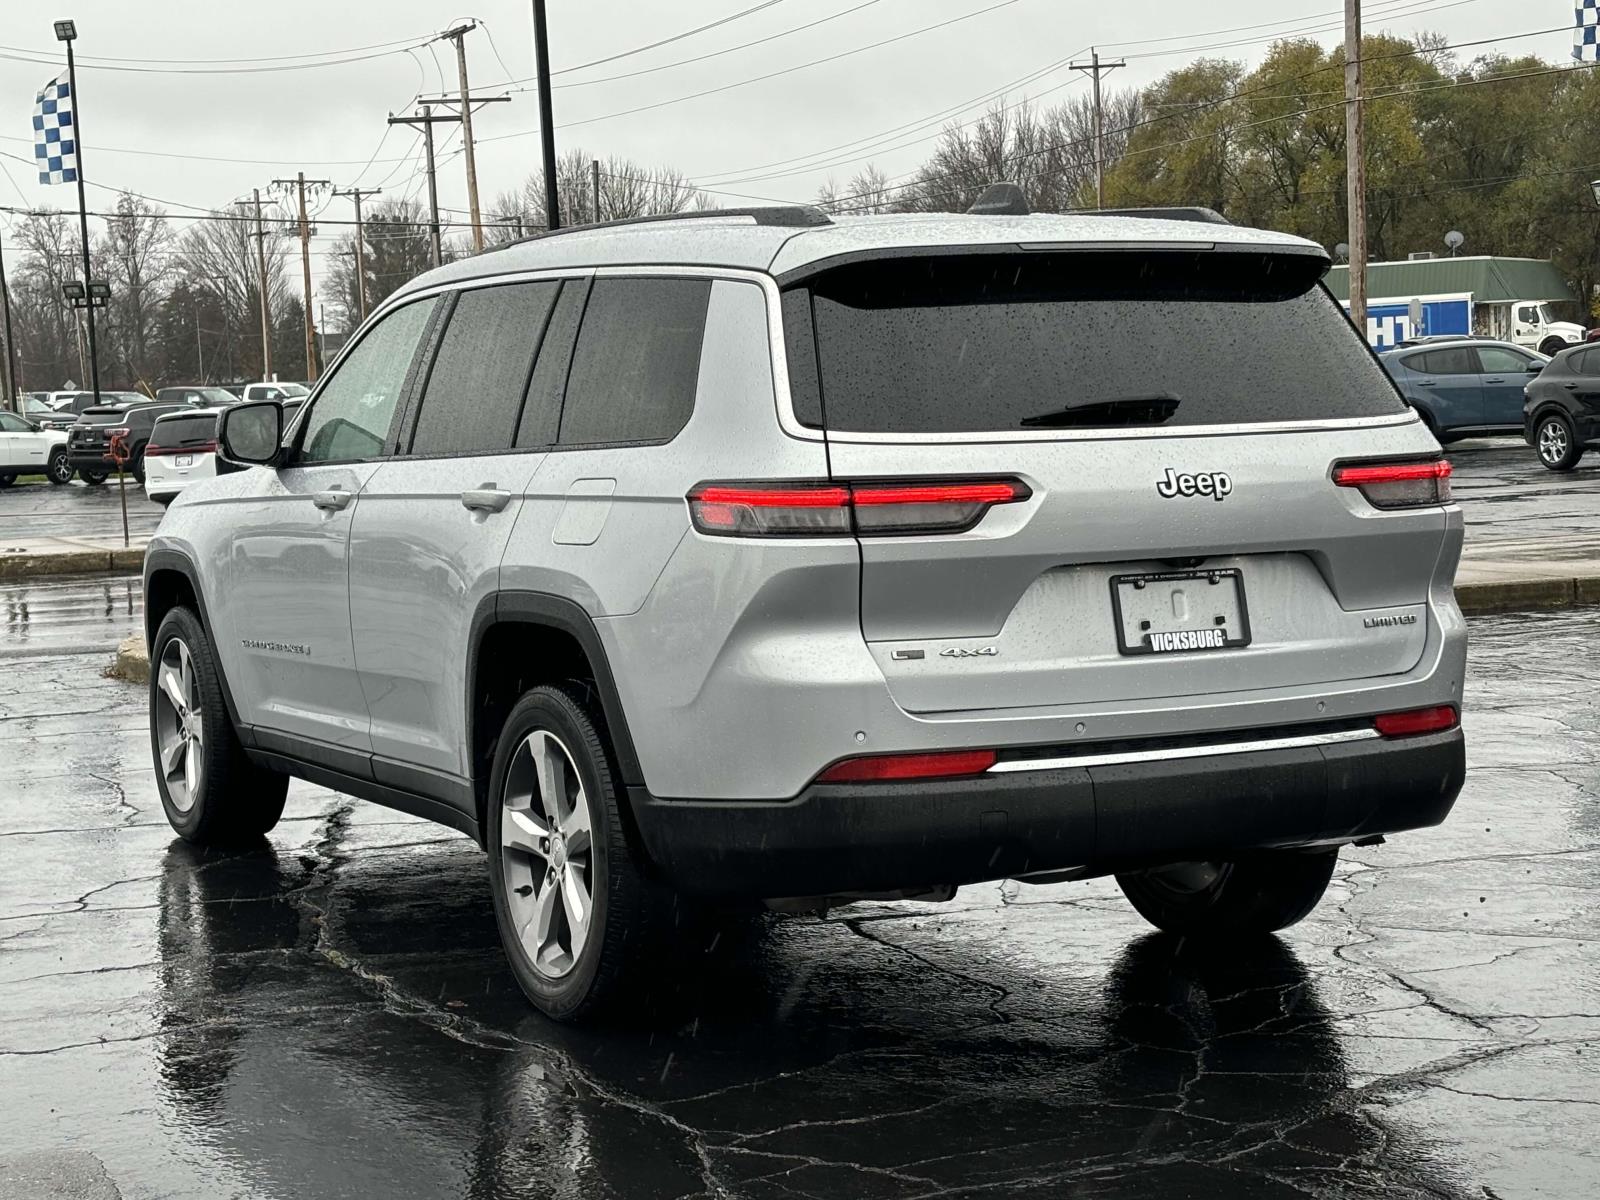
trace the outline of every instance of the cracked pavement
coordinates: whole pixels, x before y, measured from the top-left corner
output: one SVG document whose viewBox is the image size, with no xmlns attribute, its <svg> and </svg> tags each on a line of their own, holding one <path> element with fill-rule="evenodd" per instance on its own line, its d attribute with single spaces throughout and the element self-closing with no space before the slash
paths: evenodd
<svg viewBox="0 0 1600 1200">
<path fill-rule="evenodd" d="M 1345 853 L 1325 903 L 1285 936 L 1219 956 L 1151 934 L 1109 881 L 967 887 L 948 905 L 875 904 L 736 927 L 705 952 L 672 964 L 680 994 L 630 1021 L 578 1029 L 546 1023 L 524 1003 L 501 960 L 481 853 L 454 832 L 297 782 L 269 848 L 233 857 L 177 842 L 162 817 L 148 761 L 143 689 L 100 676 L 115 640 L 138 626 L 138 590 L 98 579 L 0 587 L 0 764 L 0 1012 L 0 1197 L 37 1195 L 28 1179 L 83 1179 L 79 1194 L 133 1197 L 885 1197 L 1400 1197 L 1502 1200 L 1600 1195 L 1600 977 L 1594 965 L 1600 900 L 1600 719 L 1595 610 L 1474 620 L 1468 696 L 1469 783 L 1447 825 Z"/>
</svg>

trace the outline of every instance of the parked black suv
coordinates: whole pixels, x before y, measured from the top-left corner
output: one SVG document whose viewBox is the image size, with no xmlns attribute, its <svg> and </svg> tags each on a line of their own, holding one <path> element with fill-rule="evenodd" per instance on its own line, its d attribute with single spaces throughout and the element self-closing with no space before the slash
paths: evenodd
<svg viewBox="0 0 1600 1200">
<path fill-rule="evenodd" d="M 1547 469 L 1558 472 L 1570 471 L 1577 465 L 1587 447 L 1600 442 L 1600 345 L 1580 345 L 1557 354 L 1524 389 L 1524 437 Z"/>
<path fill-rule="evenodd" d="M 68 452 L 71 465 L 85 482 L 92 485 L 102 484 L 115 467 L 108 457 L 112 437 L 121 435 L 129 445 L 130 456 L 126 469 L 141 485 L 144 477 L 143 456 L 156 418 L 167 413 L 187 409 L 192 405 L 148 402 L 141 404 L 105 404 L 84 410 L 69 431 Z"/>
</svg>

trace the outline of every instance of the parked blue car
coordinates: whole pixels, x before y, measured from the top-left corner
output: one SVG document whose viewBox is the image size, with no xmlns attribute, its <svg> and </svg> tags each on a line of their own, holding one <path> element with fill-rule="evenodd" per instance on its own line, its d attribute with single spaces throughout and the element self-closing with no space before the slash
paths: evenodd
<svg viewBox="0 0 1600 1200">
<path fill-rule="evenodd" d="M 1545 356 L 1507 342 L 1465 338 L 1453 341 L 1436 341 L 1395 349 L 1378 356 L 1405 399 L 1420 414 L 1441 443 L 1484 434 L 1523 434 L 1524 389 L 1550 359 Z"/>
</svg>

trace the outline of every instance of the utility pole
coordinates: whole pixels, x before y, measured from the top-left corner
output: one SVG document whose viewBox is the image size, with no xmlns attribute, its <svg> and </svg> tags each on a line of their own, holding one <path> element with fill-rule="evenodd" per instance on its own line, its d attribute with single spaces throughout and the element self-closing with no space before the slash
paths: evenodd
<svg viewBox="0 0 1600 1200">
<path fill-rule="evenodd" d="M 551 92 L 545 0 L 532 0 L 536 66 L 541 132 L 542 160 L 546 197 L 546 227 L 550 232 L 560 228 L 559 196 L 557 187 L 553 113 Z"/>
<path fill-rule="evenodd" d="M 596 159 L 591 162 L 592 172 L 593 222 L 597 224 L 602 220 L 600 204 L 601 188 L 600 160 Z"/>
<path fill-rule="evenodd" d="M 331 180 L 307 180 L 302 170 L 294 179 L 279 179 L 272 181 L 275 185 L 296 187 L 298 195 L 299 229 L 302 251 L 306 378 L 308 383 L 316 380 L 318 372 L 314 328 L 311 270 L 309 253 L 311 232 L 306 203 L 306 186 L 331 186 Z"/>
<path fill-rule="evenodd" d="M 1070 69 L 1091 75 L 1093 87 L 1093 125 L 1096 189 L 1096 207 L 1103 209 L 1105 205 L 1104 180 L 1104 164 L 1103 117 L 1101 75 L 1125 66 L 1124 60 L 1102 62 L 1096 50 L 1091 47 L 1091 59 L 1089 63 L 1070 63 Z"/>
<path fill-rule="evenodd" d="M 258 280 L 262 346 L 262 380 L 272 380 L 271 333 L 267 267 L 264 247 L 265 237 L 259 187 L 253 190 L 253 204 L 256 222 L 256 232 L 252 236 L 257 242 Z M 235 205 L 242 207 L 251 202 L 240 200 Z"/>
<path fill-rule="evenodd" d="M 425 101 L 420 105 L 422 114 L 405 117 L 388 116 L 388 124 L 420 125 L 423 129 L 426 154 L 426 171 L 430 216 L 432 261 L 435 268 L 442 263 L 442 252 L 436 184 L 434 143 L 432 128 L 435 123 L 451 123 L 461 120 L 459 115 L 434 116 L 432 112 L 432 102 Z"/>
<path fill-rule="evenodd" d="M 1367 233 L 1362 87 L 1362 64 L 1360 0 L 1345 0 L 1345 96 L 1349 265 L 1348 273 L 1350 317 L 1362 335 L 1366 337 L 1367 297 Z"/>
<path fill-rule="evenodd" d="M 382 188 L 367 189 L 353 186 L 347 189 L 334 189 L 334 196 L 348 196 L 353 198 L 355 211 L 355 258 L 358 287 L 359 319 L 364 322 L 367 314 L 367 293 L 364 260 L 364 237 L 362 211 L 362 196 L 373 196 L 382 194 Z"/>
<path fill-rule="evenodd" d="M 3 407 L 16 409 L 19 405 L 20 383 L 18 379 L 9 289 L 4 266 L 3 239 L 0 239 L 0 304 L 4 311 L 4 332 L 6 347 L 6 389 Z"/>
<path fill-rule="evenodd" d="M 462 124 L 470 216 L 473 232 L 475 250 L 483 250 L 483 237 L 475 163 L 475 151 L 471 120 L 471 105 L 464 39 L 467 33 L 477 28 L 477 21 L 469 19 L 464 23 L 442 33 L 440 38 L 454 41 L 458 60 L 459 101 Z"/>
</svg>

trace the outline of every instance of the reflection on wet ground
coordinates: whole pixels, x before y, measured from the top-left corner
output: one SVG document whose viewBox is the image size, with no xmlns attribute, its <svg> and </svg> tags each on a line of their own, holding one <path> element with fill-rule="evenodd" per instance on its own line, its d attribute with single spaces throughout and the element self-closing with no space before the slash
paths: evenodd
<svg viewBox="0 0 1600 1200">
<path fill-rule="evenodd" d="M 1468 727 L 1472 771 L 1460 805 L 1446 827 L 1348 853 L 1324 906 L 1287 936 L 1217 954 L 1151 935 L 1105 881 L 1031 888 L 1012 883 L 967 889 L 951 905 L 873 905 L 740 927 L 676 965 L 679 999 L 595 1029 L 554 1026 L 529 1011 L 501 963 L 479 851 L 452 832 L 299 784 L 270 843 L 242 857 L 195 851 L 170 836 L 148 771 L 142 691 L 99 677 L 90 659 L 47 652 L 10 660 L 0 704 L 0 754 L 9 782 L 0 808 L 0 1095 L 0 1178 L 22 1152 L 92 1154 L 126 1197 L 495 1196 L 736 1197 L 1127 1196 L 1590 1197 L 1600 1192 L 1594 1109 L 1600 1102 L 1600 985 L 1593 946 L 1600 869 L 1600 707 L 1594 701 L 1596 616 L 1582 612 L 1476 621 Z"/>
</svg>

